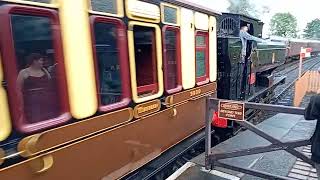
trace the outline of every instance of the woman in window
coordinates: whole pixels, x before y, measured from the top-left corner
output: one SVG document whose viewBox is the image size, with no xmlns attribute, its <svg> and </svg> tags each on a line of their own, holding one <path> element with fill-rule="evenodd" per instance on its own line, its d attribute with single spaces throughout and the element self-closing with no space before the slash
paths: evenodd
<svg viewBox="0 0 320 180">
<path fill-rule="evenodd" d="M 17 80 L 18 95 L 19 95 L 22 103 L 20 108 L 21 112 L 21 117 L 25 117 L 23 119 L 29 123 L 35 123 L 46 120 L 56 117 L 57 113 L 57 102 L 54 102 L 57 98 L 52 86 L 51 76 L 48 71 L 44 67 L 44 59 L 40 54 L 34 53 L 27 56 L 28 67 L 20 71 Z"/>
</svg>

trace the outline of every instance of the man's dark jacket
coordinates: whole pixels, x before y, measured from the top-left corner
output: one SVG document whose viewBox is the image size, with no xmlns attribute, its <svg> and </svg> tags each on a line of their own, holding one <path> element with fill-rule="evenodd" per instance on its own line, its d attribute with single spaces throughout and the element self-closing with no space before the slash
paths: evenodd
<svg viewBox="0 0 320 180">
<path fill-rule="evenodd" d="M 311 139 L 311 143 L 312 147 L 311 149 L 312 155 L 312 160 L 316 163 L 320 163 L 320 96 L 318 95 L 319 96 L 315 96 L 311 97 L 310 103 L 306 109 L 305 114 L 305 119 L 308 120 L 313 120 L 318 119 L 315 131 Z"/>
</svg>

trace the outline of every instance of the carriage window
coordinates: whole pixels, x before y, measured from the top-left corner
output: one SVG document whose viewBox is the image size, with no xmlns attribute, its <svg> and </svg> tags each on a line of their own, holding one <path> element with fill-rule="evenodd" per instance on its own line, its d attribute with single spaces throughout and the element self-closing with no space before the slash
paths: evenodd
<svg viewBox="0 0 320 180">
<path fill-rule="evenodd" d="M 91 0 L 91 2 L 92 10 L 100 12 L 110 13 L 113 14 L 117 14 L 117 0 Z"/>
<path fill-rule="evenodd" d="M 208 33 L 206 32 L 197 32 L 196 37 L 196 74 L 197 82 L 205 81 L 209 73 L 208 72 Z"/>
<path fill-rule="evenodd" d="M 17 83 L 18 95 L 21 101 L 21 117 L 23 117 L 28 124 L 36 123 L 58 117 L 61 113 L 61 103 L 58 97 L 59 97 L 57 70 L 57 64 L 53 39 L 52 23 L 50 18 L 28 15 L 12 15 L 11 18 L 12 32 L 15 50 L 17 68 L 18 72 Z"/>
<path fill-rule="evenodd" d="M 177 28 L 169 27 L 165 29 L 164 37 L 165 35 L 164 45 L 164 49 L 165 55 L 164 53 L 165 80 L 165 84 L 167 92 L 176 88 L 180 85 L 179 82 L 179 68 L 180 58 L 179 54 L 180 49 L 178 49 L 179 43 L 178 37 L 179 29 Z"/>
<path fill-rule="evenodd" d="M 156 63 L 157 61 L 156 52 L 156 48 L 155 29 L 150 27 L 134 26 L 133 30 L 134 32 L 134 42 L 136 71 L 136 75 L 138 90 L 138 95 L 150 94 L 154 94 L 158 92 L 157 79 L 157 67 Z"/>
<path fill-rule="evenodd" d="M 177 8 L 170 7 L 168 6 L 164 6 L 163 9 L 164 16 L 164 20 L 163 21 L 167 23 L 176 24 L 177 24 Z"/>
<path fill-rule="evenodd" d="M 119 52 L 117 40 L 117 29 L 116 25 L 112 24 L 103 23 L 97 22 L 99 23 L 95 23 L 94 28 L 95 37 L 96 59 L 98 68 L 99 88 L 99 92 L 101 105 L 107 105 L 115 103 L 120 102 L 122 98 L 122 88 L 119 57 Z"/>
</svg>

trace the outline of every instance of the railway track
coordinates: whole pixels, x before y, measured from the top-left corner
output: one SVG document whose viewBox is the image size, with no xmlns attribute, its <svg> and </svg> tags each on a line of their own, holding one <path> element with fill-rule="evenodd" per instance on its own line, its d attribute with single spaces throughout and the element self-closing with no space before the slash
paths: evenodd
<svg viewBox="0 0 320 180">
<path fill-rule="evenodd" d="M 182 144 L 180 148 L 176 149 L 177 153 L 179 150 L 179 153 L 173 157 L 169 155 L 171 152 L 163 154 L 169 154 L 167 159 L 165 161 L 166 163 L 161 165 L 156 161 L 160 161 L 158 158 L 146 165 L 141 171 L 135 172 L 125 177 L 124 179 L 132 180 L 141 179 L 153 179 L 157 180 L 164 179 L 168 177 L 187 162 L 193 158 L 199 155 L 204 152 L 204 138 L 199 138 L 199 141 L 193 142 L 194 146 L 191 148 L 186 147 Z M 271 99 L 271 103 L 285 105 L 291 105 L 294 92 L 294 83 L 297 79 L 299 71 L 298 64 L 300 63 L 291 63 L 287 66 L 284 66 L 284 69 L 275 71 L 275 76 L 281 76 L 286 75 L 286 81 L 284 84 L 280 85 L 274 89 L 274 93 Z M 308 60 L 303 62 L 303 74 L 309 70 L 314 70 L 320 68 L 320 57 L 316 58 L 312 58 Z M 254 113 L 257 119 L 253 121 L 255 125 L 270 117 L 274 115 L 274 113 L 259 111 L 261 112 Z M 240 129 L 233 133 L 233 135 L 236 135 L 244 129 Z M 204 136 L 204 132 L 202 135 L 200 131 L 196 136 Z M 213 146 L 217 144 L 217 142 L 213 142 Z"/>
<path fill-rule="evenodd" d="M 297 66 L 281 72 L 281 71 L 277 72 L 279 76 L 281 74 L 286 74 L 287 78 L 286 77 L 286 82 L 282 85 L 278 86 L 274 91 L 274 94 L 272 98 L 270 103 L 275 104 L 287 106 L 292 106 L 293 104 L 294 94 L 295 89 L 294 87 L 295 83 L 298 79 L 299 69 L 297 63 Z M 302 71 L 302 75 L 311 70 L 318 70 L 319 67 L 320 69 L 320 57 L 316 57 L 304 62 L 303 64 Z M 258 111 L 255 121 L 254 119 L 255 124 L 257 124 L 277 114 L 273 112 L 268 112 L 260 111 L 259 113 Z"/>
<path fill-rule="evenodd" d="M 274 92 L 275 94 L 272 99 L 271 103 L 276 103 L 281 97 L 285 95 L 288 90 L 293 86 L 298 77 L 299 72 L 298 63 L 297 63 L 295 67 L 292 67 L 287 70 L 276 72 L 275 75 L 276 76 L 286 75 L 286 81 L 284 84 L 277 87 Z M 307 60 L 308 61 L 303 62 L 302 72 L 302 75 L 309 70 L 317 70 L 320 66 L 320 58 L 318 57 Z"/>
</svg>

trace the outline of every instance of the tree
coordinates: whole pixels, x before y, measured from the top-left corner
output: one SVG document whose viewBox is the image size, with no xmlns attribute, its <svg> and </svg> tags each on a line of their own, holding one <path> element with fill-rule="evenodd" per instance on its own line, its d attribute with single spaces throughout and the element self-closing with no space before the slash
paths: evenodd
<svg viewBox="0 0 320 180">
<path fill-rule="evenodd" d="M 310 39 L 320 39 L 320 19 L 315 19 L 313 20 L 307 24 L 306 28 L 304 30 L 304 37 Z"/>
<path fill-rule="evenodd" d="M 297 20 L 292 14 L 288 13 L 276 13 L 272 18 L 270 22 L 270 26 L 271 34 L 273 35 L 285 37 L 289 37 L 293 38 L 297 37 Z"/>
<path fill-rule="evenodd" d="M 257 11 L 255 10 L 255 6 L 248 1 L 250 0 L 228 0 L 230 4 L 230 7 L 229 5 L 228 10 L 230 13 L 241 14 L 249 16 L 255 16 L 257 15 Z"/>
</svg>

